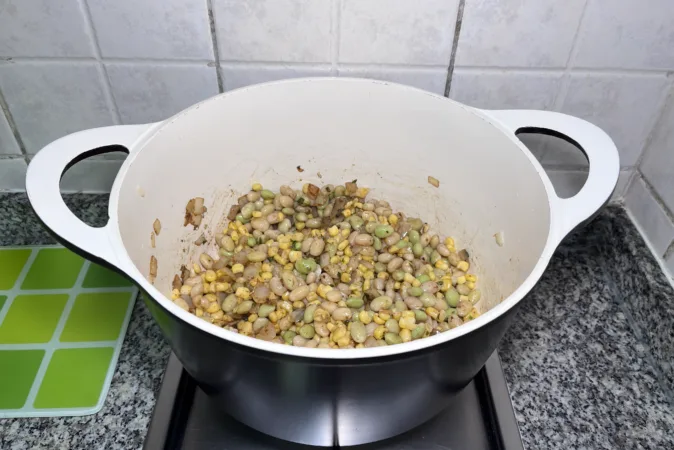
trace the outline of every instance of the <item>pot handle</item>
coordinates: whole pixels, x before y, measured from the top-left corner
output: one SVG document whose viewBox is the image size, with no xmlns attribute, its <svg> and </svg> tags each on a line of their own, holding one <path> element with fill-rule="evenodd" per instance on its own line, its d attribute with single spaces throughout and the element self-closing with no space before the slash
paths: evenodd
<svg viewBox="0 0 674 450">
<path fill-rule="evenodd" d="M 616 186 L 619 174 L 619 154 L 613 141 L 602 129 L 587 121 L 561 113 L 535 110 L 489 110 L 484 112 L 497 120 L 504 126 L 516 134 L 523 129 L 527 129 L 557 136 L 579 147 L 587 156 L 589 163 L 589 172 L 586 182 L 579 192 L 571 198 L 563 199 L 555 195 L 551 202 L 554 211 L 552 219 L 560 240 L 581 223 L 591 217 L 608 201 Z"/>
<path fill-rule="evenodd" d="M 93 151 L 102 147 L 120 145 L 129 148 L 151 125 L 123 125 L 98 128 L 81 131 L 63 137 L 49 144 L 38 152 L 33 158 L 27 169 L 26 182 L 26 190 L 33 209 L 41 221 L 65 243 L 69 243 L 96 258 L 119 268 L 119 263 L 109 239 L 110 223 L 100 228 L 91 227 L 83 222 L 72 213 L 65 203 L 60 192 L 60 179 L 67 168 Z"/>
</svg>

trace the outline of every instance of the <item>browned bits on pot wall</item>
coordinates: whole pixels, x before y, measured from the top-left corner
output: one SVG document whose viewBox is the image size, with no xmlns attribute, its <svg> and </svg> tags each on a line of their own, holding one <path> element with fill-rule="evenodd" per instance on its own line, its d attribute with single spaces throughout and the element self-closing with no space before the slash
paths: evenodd
<svg viewBox="0 0 674 450">
<path fill-rule="evenodd" d="M 196 261 L 182 267 L 173 280 L 171 298 L 178 306 L 215 325 L 240 334 L 278 343 L 309 348 L 361 348 L 400 344 L 450 330 L 479 316 L 477 306 L 482 297 L 476 286 L 477 276 L 471 273 L 468 251 L 458 250 L 452 237 L 442 238 L 433 232 L 425 221 L 394 211 L 389 201 L 367 198 L 370 189 L 359 187 L 355 179 L 340 186 L 305 183 L 300 190 L 281 185 L 279 193 L 263 188 L 262 183 L 254 183 L 250 191 L 239 197 L 229 216 L 230 222 L 213 236 L 218 252 L 201 253 Z M 190 217 L 205 210 L 202 200 L 193 199 L 189 211 Z M 197 243 L 206 243 L 203 233 Z"/>
<path fill-rule="evenodd" d="M 184 221 L 184 226 L 193 225 L 194 229 L 198 228 L 200 225 L 204 215 L 207 211 L 207 209 L 204 205 L 204 199 L 201 197 L 196 197 L 189 200 L 186 206 Z"/>
<path fill-rule="evenodd" d="M 156 258 L 153 254 L 150 259 L 150 265 L 149 276 L 148 278 L 151 283 L 154 283 L 155 280 L 157 275 L 158 267 L 158 263 Z"/>
<path fill-rule="evenodd" d="M 439 187 L 439 180 L 429 175 L 428 178 L 428 183 L 437 188 Z"/>
<path fill-rule="evenodd" d="M 159 236 L 160 235 L 161 227 L 161 222 L 158 220 L 160 219 L 155 219 L 155 221 L 153 223 L 153 228 L 155 235 Z"/>
</svg>

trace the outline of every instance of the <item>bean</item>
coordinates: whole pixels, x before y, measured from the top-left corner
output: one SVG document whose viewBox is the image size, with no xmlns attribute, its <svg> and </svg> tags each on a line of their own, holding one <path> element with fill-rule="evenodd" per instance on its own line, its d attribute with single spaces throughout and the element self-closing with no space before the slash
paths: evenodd
<svg viewBox="0 0 674 450">
<path fill-rule="evenodd" d="M 310 237 L 302 241 L 301 247 L 301 251 L 304 253 L 308 253 L 310 249 L 314 239 Z"/>
<path fill-rule="evenodd" d="M 262 232 L 264 232 L 268 230 L 270 226 L 269 222 L 266 219 L 262 218 L 256 218 L 251 220 L 251 224 L 253 228 Z"/>
<path fill-rule="evenodd" d="M 401 267 L 404 261 L 401 257 L 396 257 L 389 262 L 387 266 L 387 270 L 390 274 L 391 273 L 395 271 Z"/>
<path fill-rule="evenodd" d="M 443 298 L 436 298 L 433 306 L 440 311 L 444 311 L 448 309 L 449 307 L 445 299 Z"/>
<path fill-rule="evenodd" d="M 295 346 L 300 347 L 304 347 L 307 343 L 308 342 L 307 339 L 299 335 L 297 335 L 293 337 L 292 341 L 292 345 Z"/>
<path fill-rule="evenodd" d="M 388 246 L 392 246 L 397 243 L 400 239 L 400 235 L 398 233 L 394 232 L 386 238 L 384 239 L 384 243 Z"/>
<path fill-rule="evenodd" d="M 311 229 L 315 229 L 320 227 L 322 222 L 321 218 L 311 218 L 313 219 L 308 219 L 306 222 L 306 227 Z"/>
<path fill-rule="evenodd" d="M 260 215 L 261 213 L 262 217 L 266 217 L 272 213 L 274 212 L 275 208 L 273 204 L 265 204 L 260 210 Z"/>
<path fill-rule="evenodd" d="M 318 344 L 318 341 L 314 339 L 307 341 L 306 345 L 303 347 L 310 348 L 316 348 Z"/>
<path fill-rule="evenodd" d="M 345 303 L 350 308 L 356 308 L 354 309 L 361 308 L 364 304 L 364 302 L 362 298 L 356 297 L 352 297 L 348 299 L 347 299 Z"/>
<path fill-rule="evenodd" d="M 328 301 L 325 301 L 321 303 L 321 308 L 325 309 L 327 312 L 331 314 L 339 307 L 337 303 L 332 303 Z"/>
<path fill-rule="evenodd" d="M 382 239 L 386 238 L 391 235 L 394 231 L 393 227 L 392 227 L 388 225 L 377 225 L 374 231 L 376 237 Z"/>
<path fill-rule="evenodd" d="M 422 302 L 419 298 L 411 296 L 407 296 L 409 297 L 405 297 L 404 301 L 407 306 L 408 307 L 412 310 L 418 310 L 422 308 L 423 307 L 423 303 Z"/>
<path fill-rule="evenodd" d="M 468 294 L 468 301 L 472 303 L 473 304 L 475 304 L 480 301 L 481 297 L 481 292 L 477 289 L 475 289 Z"/>
<path fill-rule="evenodd" d="M 319 264 L 320 262 L 321 267 L 324 267 L 328 265 L 329 263 L 330 258 L 330 254 L 326 252 L 320 255 Z M 322 275 L 328 275 L 327 273 L 323 273 Z M 331 284 L 333 283 L 328 283 Z"/>
<path fill-rule="evenodd" d="M 426 322 L 426 321 L 428 318 L 427 314 L 422 310 L 416 310 L 415 312 L 414 310 L 415 317 L 415 321 L 420 323 L 422 322 Z"/>
<path fill-rule="evenodd" d="M 263 303 L 268 299 L 270 294 L 270 290 L 267 286 L 263 285 L 260 285 L 256 286 L 252 294 L 252 296 L 253 300 L 257 303 Z"/>
<path fill-rule="evenodd" d="M 468 295 L 470 292 L 470 288 L 464 284 L 461 284 L 456 286 L 456 289 L 460 295 Z"/>
<path fill-rule="evenodd" d="M 429 243 L 430 246 L 435 249 L 439 245 L 440 241 L 439 236 L 437 235 L 433 235 L 430 240 Z"/>
<path fill-rule="evenodd" d="M 328 292 L 327 291 L 326 297 L 328 301 L 336 303 L 342 300 L 343 296 L 340 290 L 336 289 L 333 289 Z"/>
<path fill-rule="evenodd" d="M 350 333 L 353 340 L 357 343 L 364 343 L 368 336 L 365 325 L 361 322 L 352 322 L 351 324 Z"/>
<path fill-rule="evenodd" d="M 311 339 L 315 336 L 315 331 L 314 326 L 313 326 L 309 324 L 305 324 L 300 328 L 299 333 L 303 338 L 307 339 Z"/>
<path fill-rule="evenodd" d="M 291 319 L 293 323 L 297 323 L 303 320 L 304 316 L 305 309 L 294 309 L 290 314 Z"/>
<path fill-rule="evenodd" d="M 433 250 L 430 256 L 430 263 L 434 265 L 437 261 L 441 259 L 441 257 L 439 253 L 435 250 Z"/>
<path fill-rule="evenodd" d="M 417 325 L 419 326 L 415 327 L 411 334 L 412 339 L 417 339 L 422 338 L 427 328 L 423 325 Z"/>
<path fill-rule="evenodd" d="M 460 295 L 456 289 L 452 288 L 451 288 L 445 292 L 445 298 L 449 306 L 453 308 L 457 307 L 459 300 Z"/>
<path fill-rule="evenodd" d="M 293 199 L 296 197 L 296 192 L 290 187 L 286 185 L 281 185 L 279 190 L 282 195 L 285 195 Z"/>
<path fill-rule="evenodd" d="M 225 236 L 221 239 L 220 243 L 221 247 L 226 251 L 231 252 L 233 252 L 235 248 L 235 244 L 231 237 L 229 236 Z"/>
<path fill-rule="evenodd" d="M 317 278 L 317 274 L 315 272 L 311 272 L 307 274 L 306 281 L 307 284 L 314 284 Z M 315 293 L 315 289 L 311 291 Z"/>
<path fill-rule="evenodd" d="M 322 254 L 325 247 L 325 241 L 320 238 L 316 238 L 312 243 L 310 247 L 309 253 L 313 256 L 317 257 L 321 255 Z"/>
<path fill-rule="evenodd" d="M 400 327 L 398 323 L 399 322 L 392 318 L 386 321 L 385 324 L 387 331 L 398 334 L 400 331 Z"/>
<path fill-rule="evenodd" d="M 294 199 L 287 195 L 280 195 L 279 197 L 279 201 L 280 205 L 284 208 L 288 208 L 293 207 L 294 203 Z"/>
<path fill-rule="evenodd" d="M 273 277 L 270 281 L 270 287 L 272 292 L 279 297 L 283 295 L 287 290 L 281 281 L 278 277 Z"/>
<path fill-rule="evenodd" d="M 308 218 L 307 214 L 303 212 L 300 212 L 295 215 L 295 221 L 298 222 L 305 222 L 309 219 Z"/>
<path fill-rule="evenodd" d="M 395 258 L 395 256 L 389 253 L 383 253 L 378 256 L 378 262 L 385 264 L 389 263 L 391 260 Z"/>
<path fill-rule="evenodd" d="M 369 246 L 373 245 L 374 241 L 373 237 L 371 235 L 367 234 L 359 234 L 355 237 L 354 242 L 355 245 L 364 246 Z"/>
<path fill-rule="evenodd" d="M 419 297 L 424 292 L 422 288 L 420 287 L 410 287 L 407 291 L 408 294 L 415 297 Z"/>
<path fill-rule="evenodd" d="M 450 329 L 452 329 L 463 324 L 463 320 L 456 314 L 450 316 L 448 323 Z"/>
<path fill-rule="evenodd" d="M 345 321 L 351 317 L 352 313 L 350 309 L 348 308 L 336 308 L 332 313 L 332 317 L 334 320 L 341 321 Z"/>
<path fill-rule="evenodd" d="M 264 318 L 268 317 L 269 314 L 275 310 L 275 306 L 273 305 L 268 304 L 264 304 L 259 307 L 258 314 L 258 316 Z M 224 308 L 224 304 L 222 309 L 226 312 L 229 312 Z"/>
<path fill-rule="evenodd" d="M 359 231 L 362 227 L 364 223 L 364 221 L 361 217 L 354 215 L 350 217 L 349 218 L 349 222 L 353 230 Z"/>
<path fill-rule="evenodd" d="M 448 262 L 453 266 L 457 266 L 457 265 L 461 260 L 458 254 L 454 252 L 450 252 L 449 256 L 448 257 Z"/>
<path fill-rule="evenodd" d="M 295 268 L 298 272 L 306 275 L 310 272 L 314 272 L 317 267 L 315 260 L 309 258 L 304 259 L 300 259 L 295 262 Z"/>
<path fill-rule="evenodd" d="M 472 308 L 472 304 L 468 301 L 464 300 L 460 300 L 456 308 L 457 315 L 462 318 L 468 315 L 470 312 Z"/>
<path fill-rule="evenodd" d="M 392 278 L 396 281 L 403 281 L 405 273 L 405 272 L 401 270 L 396 270 L 396 271 L 392 273 Z"/>
<path fill-rule="evenodd" d="M 253 323 L 253 331 L 257 333 L 259 331 L 269 323 L 269 320 L 266 318 L 257 318 Z"/>
<path fill-rule="evenodd" d="M 392 303 L 391 297 L 387 296 L 381 296 L 372 300 L 370 304 L 370 309 L 377 312 L 383 309 L 387 309 L 391 307 Z"/>
<path fill-rule="evenodd" d="M 422 256 L 424 249 L 420 242 L 418 242 L 414 244 L 412 248 L 413 255 L 416 257 L 418 257 Z"/>
<path fill-rule="evenodd" d="M 264 253 L 257 251 L 253 251 L 249 253 L 248 253 L 247 257 L 248 261 L 253 262 L 260 262 L 266 259 L 267 257 L 268 256 Z"/>
<path fill-rule="evenodd" d="M 287 233 L 290 229 L 292 225 L 289 219 L 286 218 L 281 221 L 278 226 L 278 230 L 284 233 Z"/>
<path fill-rule="evenodd" d="M 286 330 L 282 335 L 283 340 L 286 344 L 291 345 L 295 336 L 297 336 L 296 332 L 290 330 Z"/>
<path fill-rule="evenodd" d="M 434 306 L 436 299 L 434 296 L 429 293 L 423 292 L 419 298 L 424 306 L 425 307 L 429 307 Z"/>
<path fill-rule="evenodd" d="M 438 291 L 438 287 L 437 282 L 433 281 L 427 281 L 422 283 L 420 287 L 423 291 L 428 293 L 430 294 L 434 294 Z"/>
<path fill-rule="evenodd" d="M 233 294 L 229 294 L 223 301 L 221 307 L 223 311 L 227 313 L 231 313 L 237 305 L 238 303 L 238 298 Z"/>
<path fill-rule="evenodd" d="M 380 251 L 382 249 L 382 245 L 381 241 L 378 237 L 374 237 L 373 240 L 374 241 L 373 246 L 376 251 Z"/>
<path fill-rule="evenodd" d="M 420 235 L 418 231 L 413 229 L 408 232 L 409 243 L 415 244 L 419 243 Z"/>
<path fill-rule="evenodd" d="M 246 301 L 243 301 L 235 308 L 234 313 L 239 314 L 245 314 L 249 312 L 253 305 L 253 301 L 249 300 L 244 300 Z"/>
<path fill-rule="evenodd" d="M 448 257 L 450 254 L 450 252 L 448 248 L 443 244 L 438 244 L 435 249 L 440 255 L 444 257 Z"/>
<path fill-rule="evenodd" d="M 386 344 L 391 345 L 400 344 L 402 343 L 402 339 L 398 334 L 390 332 L 386 332 L 384 336 L 384 341 L 385 339 Z"/>
<path fill-rule="evenodd" d="M 313 304 L 315 305 L 309 305 L 306 309 L 304 315 L 304 322 L 307 323 L 312 323 L 314 320 L 314 314 L 317 307 L 317 305 Z"/>
<path fill-rule="evenodd" d="M 291 302 L 302 300 L 308 295 L 310 291 L 308 286 L 304 285 L 306 286 L 302 286 L 298 287 L 291 291 L 288 298 Z"/>
<path fill-rule="evenodd" d="M 319 336 L 326 337 L 330 335 L 330 332 L 328 328 L 326 323 L 319 322 L 321 323 L 315 323 L 314 327 L 315 331 Z"/>
</svg>

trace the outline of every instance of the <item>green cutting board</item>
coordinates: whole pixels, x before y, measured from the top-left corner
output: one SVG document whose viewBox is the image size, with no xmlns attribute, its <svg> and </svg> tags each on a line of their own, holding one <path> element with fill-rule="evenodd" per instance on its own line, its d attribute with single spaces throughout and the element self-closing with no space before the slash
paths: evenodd
<svg viewBox="0 0 674 450">
<path fill-rule="evenodd" d="M 66 416 L 93 414 L 101 409 L 105 400 L 138 292 L 137 288 L 122 276 L 84 259 L 62 247 L 56 246 L 0 248 L 0 418 L 19 417 Z"/>
</svg>

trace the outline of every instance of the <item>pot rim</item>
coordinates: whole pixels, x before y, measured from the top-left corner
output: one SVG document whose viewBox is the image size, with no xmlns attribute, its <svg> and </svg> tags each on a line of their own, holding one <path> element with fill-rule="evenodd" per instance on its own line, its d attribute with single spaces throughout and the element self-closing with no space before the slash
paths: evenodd
<svg viewBox="0 0 674 450">
<path fill-rule="evenodd" d="M 549 179 L 540 163 L 516 136 L 511 129 L 503 125 L 486 111 L 470 107 L 454 100 L 413 87 L 384 81 L 353 78 L 306 78 L 275 81 L 249 86 L 226 92 L 198 103 L 182 111 L 171 118 L 149 127 L 129 149 L 130 153 L 116 177 L 111 191 L 109 203 L 110 230 L 109 235 L 116 252 L 121 269 L 138 284 L 148 294 L 165 309 L 190 325 L 214 336 L 250 348 L 267 352 L 314 359 L 334 359 L 339 360 L 368 359 L 414 352 L 451 341 L 489 324 L 515 306 L 533 287 L 541 276 L 562 237 L 556 227 L 558 210 L 554 205 L 559 200 Z M 203 104 L 216 101 L 221 101 L 231 95 L 239 95 L 245 91 L 272 84 L 301 83 L 307 82 L 337 82 L 346 83 L 353 82 L 391 85 L 431 96 L 443 101 L 449 101 L 496 127 L 514 142 L 529 160 L 539 176 L 547 195 L 550 214 L 548 238 L 538 261 L 522 284 L 506 298 L 477 318 L 456 328 L 428 337 L 397 345 L 355 349 L 329 349 L 297 347 L 270 342 L 239 334 L 207 322 L 177 306 L 156 287 L 148 281 L 131 260 L 124 245 L 118 225 L 119 192 L 129 168 L 139 151 L 151 138 L 178 118 L 197 109 Z"/>
</svg>

